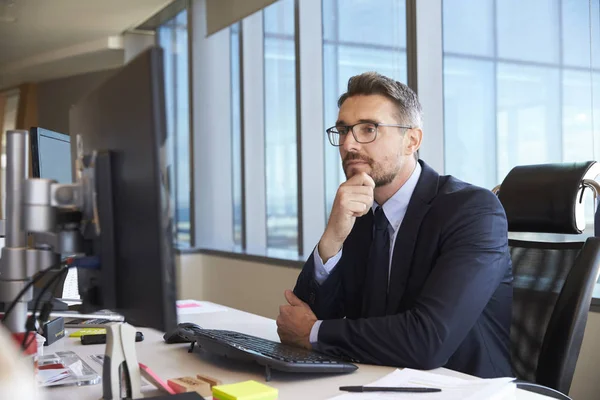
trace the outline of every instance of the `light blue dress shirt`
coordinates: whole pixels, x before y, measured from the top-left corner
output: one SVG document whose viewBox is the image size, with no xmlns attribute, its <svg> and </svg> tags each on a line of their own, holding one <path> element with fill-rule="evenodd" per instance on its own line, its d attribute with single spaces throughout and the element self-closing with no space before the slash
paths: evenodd
<svg viewBox="0 0 600 400">
<path fill-rule="evenodd" d="M 390 245 L 389 268 L 388 274 L 391 274 L 391 268 L 392 256 L 396 237 L 407 210 L 408 205 L 420 176 L 422 168 L 418 162 L 412 174 L 402 187 L 389 199 L 382 206 L 385 215 L 389 222 Z M 324 264 L 318 252 L 318 244 L 314 250 L 315 280 L 321 285 L 329 276 L 341 258 L 343 249 L 342 249 Z M 318 332 L 322 321 L 320 320 L 314 324 L 310 334 L 310 342 L 313 347 L 317 347 L 318 337 Z M 372 207 L 373 213 L 379 205 L 374 201 Z"/>
</svg>

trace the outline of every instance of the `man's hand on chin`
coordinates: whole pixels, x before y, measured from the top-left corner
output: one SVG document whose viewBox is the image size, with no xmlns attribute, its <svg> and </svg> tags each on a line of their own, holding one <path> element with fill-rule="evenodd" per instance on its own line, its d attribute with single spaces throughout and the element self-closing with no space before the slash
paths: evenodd
<svg viewBox="0 0 600 400">
<path fill-rule="evenodd" d="M 291 290 L 285 290 L 285 297 L 289 305 L 284 305 L 280 306 L 280 313 L 277 319 L 278 334 L 282 343 L 305 348 L 310 350 L 312 347 L 309 340 L 311 330 L 317 318 L 308 305 L 298 298 L 294 294 Z"/>
</svg>

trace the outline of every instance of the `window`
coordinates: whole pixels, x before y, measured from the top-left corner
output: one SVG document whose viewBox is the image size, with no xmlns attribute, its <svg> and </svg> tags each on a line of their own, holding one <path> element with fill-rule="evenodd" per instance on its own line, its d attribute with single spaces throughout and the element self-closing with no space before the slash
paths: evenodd
<svg viewBox="0 0 600 400">
<path fill-rule="evenodd" d="M 323 28 L 323 77 L 325 129 L 335 124 L 338 112 L 337 101 L 340 95 L 346 91 L 348 79 L 352 76 L 368 71 L 375 71 L 405 83 L 407 78 L 406 33 L 406 0 L 322 0 Z M 339 185 L 345 180 L 338 149 L 330 145 L 323 130 L 323 139 L 326 143 L 325 148 L 325 177 L 326 215 L 330 212 Z"/>
<path fill-rule="evenodd" d="M 264 26 L 265 145 L 267 236 L 267 247 L 271 249 L 298 250 L 298 192 L 296 120 L 296 69 L 294 0 L 281 0 L 263 10 Z"/>
<path fill-rule="evenodd" d="M 191 243 L 191 203 L 190 180 L 190 135 L 189 76 L 187 14 L 186 9 L 158 28 L 157 33 L 159 45 L 164 49 L 165 98 L 168 136 L 167 141 L 167 163 L 169 171 L 170 190 L 174 207 L 175 239 L 177 247 L 189 247 Z"/>
<path fill-rule="evenodd" d="M 524 2 L 519 0 L 459 0 L 443 2 L 445 172 L 467 181 L 490 189 L 499 183 L 515 165 L 555 162 L 582 161 L 594 159 L 594 115 L 600 113 L 600 103 L 592 101 L 593 88 L 600 79 L 600 52 L 591 52 L 590 33 L 590 14 L 598 16 L 597 3 L 595 12 L 587 0 L 533 0 Z"/>
<path fill-rule="evenodd" d="M 240 41 L 240 29 L 241 23 L 232 24 L 230 31 L 230 35 L 231 47 L 230 51 L 231 67 L 231 113 L 232 119 L 231 123 L 232 135 L 232 157 L 233 167 L 232 176 L 233 210 L 233 242 L 234 246 L 242 248 L 243 228 L 242 189 L 242 165 L 241 124 L 241 98 Z"/>
<path fill-rule="evenodd" d="M 192 50 L 198 62 L 194 67 L 195 173 L 197 242 L 201 247 L 298 260 L 309 254 L 321 233 L 339 184 L 345 179 L 337 149 L 329 145 L 324 129 L 334 124 L 338 111 L 337 102 L 351 76 L 373 70 L 407 83 L 407 0 L 280 0 L 224 30 L 206 37 L 201 7 L 195 10 Z M 419 96 L 425 108 L 425 137 L 422 155 L 438 170 L 487 188 L 495 187 L 516 164 L 593 159 L 600 142 L 594 140 L 600 119 L 600 52 L 591 52 L 593 39 L 600 42 L 600 23 L 590 15 L 598 16 L 598 0 L 589 3 L 584 0 L 454 0 L 428 5 L 410 2 L 414 32 L 419 39 L 415 74 L 410 74 L 420 88 Z M 177 86 L 168 95 L 174 98 Z M 221 128 L 226 134 L 214 135 Z M 428 12 L 416 13 L 415 7 Z"/>
</svg>

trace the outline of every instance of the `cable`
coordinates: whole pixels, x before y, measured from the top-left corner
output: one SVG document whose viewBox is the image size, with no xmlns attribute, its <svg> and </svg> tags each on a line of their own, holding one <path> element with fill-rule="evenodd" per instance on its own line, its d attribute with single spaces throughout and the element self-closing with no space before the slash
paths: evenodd
<svg viewBox="0 0 600 400">
<path fill-rule="evenodd" d="M 54 288 L 66 274 L 69 268 L 74 266 L 68 265 L 62 269 L 46 283 L 37 297 L 30 317 L 27 318 L 26 329 L 21 345 L 22 350 L 26 350 L 35 338 L 35 335 L 26 343 L 29 332 L 36 332 L 36 314 L 41 300 L 49 288 L 54 284 Z M 52 296 L 42 307 L 45 312 L 40 311 L 40 317 L 38 320 L 42 324 L 47 320 L 52 308 Z M 49 307 L 45 308 L 45 306 L 49 304 Z"/>
<path fill-rule="evenodd" d="M 50 286 L 54 283 L 59 281 L 59 278 L 63 276 L 64 272 L 67 268 L 58 271 L 58 273 L 50 279 L 46 283 L 37 297 L 32 310 L 32 314 L 27 318 L 25 329 L 25 333 L 22 341 L 21 346 L 23 350 L 27 348 L 31 342 L 31 340 L 26 346 L 26 339 L 28 336 L 29 332 L 36 332 L 36 313 L 40 302 L 46 292 Z"/>
<path fill-rule="evenodd" d="M 39 272 L 39 274 L 26 285 L 18 294 L 5 312 L 1 322 L 4 322 L 12 311 L 21 298 L 29 288 L 40 280 L 44 277 L 46 273 L 53 269 L 61 267 L 63 263 L 61 262 L 49 267 Z"/>
<path fill-rule="evenodd" d="M 99 267 L 99 258 L 94 256 L 85 256 L 83 257 L 69 258 L 63 268 L 60 269 L 57 274 L 50 279 L 46 283 L 37 297 L 31 315 L 27 320 L 25 329 L 26 331 L 21 344 L 21 347 L 23 351 L 29 347 L 31 343 L 35 338 L 35 335 L 26 343 L 29 332 L 36 332 L 36 314 L 41 300 L 44 296 L 46 292 L 52 285 L 57 286 L 61 279 L 65 278 L 70 268 L 80 268 L 95 269 Z M 52 310 L 53 307 L 52 298 L 43 304 L 37 321 L 43 323 L 47 321 Z"/>
</svg>

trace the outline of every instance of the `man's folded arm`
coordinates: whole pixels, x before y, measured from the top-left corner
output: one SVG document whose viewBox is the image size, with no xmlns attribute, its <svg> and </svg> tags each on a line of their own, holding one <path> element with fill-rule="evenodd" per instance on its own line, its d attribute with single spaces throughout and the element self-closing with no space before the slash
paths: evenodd
<svg viewBox="0 0 600 400">
<path fill-rule="evenodd" d="M 320 258 L 317 246 L 303 267 L 302 271 L 299 276 L 294 291 L 295 295 L 309 305 L 319 320 L 337 318 L 343 317 L 343 295 L 341 283 L 341 265 L 342 249 L 324 264 Z"/>
<path fill-rule="evenodd" d="M 320 325 L 318 335 L 318 347 L 320 351 L 360 362 L 423 369 L 432 369 L 445 365 L 472 328 L 510 267 L 507 262 L 507 225 L 504 213 L 500 206 L 491 206 L 488 202 L 477 209 L 476 204 L 470 214 L 454 224 L 442 245 L 441 252 L 421 293 L 412 309 L 397 315 L 375 318 L 326 320 Z"/>
</svg>

